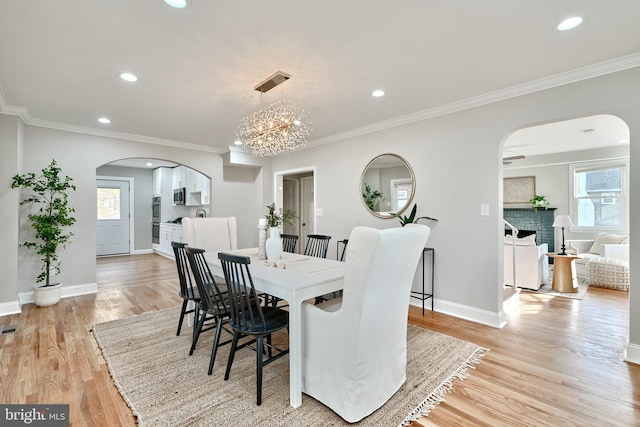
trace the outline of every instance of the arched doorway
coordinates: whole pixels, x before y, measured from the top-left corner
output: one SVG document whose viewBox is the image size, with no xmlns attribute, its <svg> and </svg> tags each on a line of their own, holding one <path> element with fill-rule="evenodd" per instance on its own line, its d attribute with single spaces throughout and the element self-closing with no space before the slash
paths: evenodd
<svg viewBox="0 0 640 427">
<path fill-rule="evenodd" d="M 603 196 L 598 202 L 605 200 L 610 205 L 604 206 L 599 203 L 596 209 L 591 209 L 591 219 L 585 211 L 579 212 L 582 201 L 578 199 L 574 190 L 575 170 L 604 170 L 611 164 L 628 164 L 630 157 L 629 147 L 630 137 L 629 128 L 624 121 L 614 115 L 600 114 L 591 116 L 562 120 L 555 122 L 535 125 L 515 131 L 505 139 L 502 152 L 503 165 L 502 170 L 503 185 L 502 208 L 503 218 L 508 221 L 516 216 L 526 224 L 531 224 L 535 220 L 520 219 L 524 217 L 539 217 L 529 200 L 535 196 L 545 196 L 551 215 L 551 222 L 556 215 L 569 215 L 576 226 L 565 230 L 565 239 L 590 239 L 600 230 L 614 230 L 620 233 L 629 234 L 629 192 L 618 199 Z M 546 229 L 550 252 L 560 250 L 562 235 L 549 224 Z M 613 223 L 606 224 L 598 219 L 594 213 L 598 210 L 612 212 L 615 207 L 621 213 Z M 520 184 L 520 188 L 510 188 L 511 181 Z M 515 224 L 516 228 L 527 229 L 527 225 Z M 545 236 L 537 236 L 537 244 L 544 240 Z M 511 294 L 505 287 L 505 299 Z M 619 206 L 612 206 L 616 199 L 620 202 Z M 627 165 L 625 174 L 630 170 Z"/>
</svg>

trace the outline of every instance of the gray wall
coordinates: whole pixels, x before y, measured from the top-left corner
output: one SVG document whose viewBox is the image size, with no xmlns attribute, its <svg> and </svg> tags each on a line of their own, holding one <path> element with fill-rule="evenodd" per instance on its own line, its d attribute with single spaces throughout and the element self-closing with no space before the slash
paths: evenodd
<svg viewBox="0 0 640 427">
<path fill-rule="evenodd" d="M 63 131 L 32 126 L 24 126 L 24 171 L 38 171 L 48 164 L 53 156 L 65 174 L 73 177 L 78 189 L 70 197 L 70 204 L 75 207 L 77 222 L 72 229 L 75 236 L 60 257 L 63 272 L 57 277 L 66 285 L 80 285 L 96 283 L 95 254 L 95 217 L 96 213 L 95 198 L 95 184 L 97 168 L 107 163 L 125 158 L 137 157 L 162 159 L 184 164 L 212 178 L 212 216 L 236 216 L 240 225 L 238 232 L 239 244 L 247 246 L 251 244 L 255 233 L 241 225 L 257 222 L 256 208 L 251 206 L 251 201 L 258 199 L 262 191 L 261 175 L 253 168 L 223 167 L 222 156 L 212 153 Z M 17 293 L 30 291 L 39 267 L 37 257 L 31 252 L 19 247 Z M 5 247 L 17 248 L 17 241 L 24 240 L 22 236 L 31 231 L 20 215 L 19 238 L 3 235 L 0 242 Z M 0 304 L 15 301 L 16 283 L 5 283 L 0 293 L 5 299 Z M 14 117 L 1 116 L 2 133 L 15 133 L 8 122 L 16 122 Z M 15 263 L 9 258 L 0 258 L 0 269 L 6 271 L 16 270 Z M 10 154 L 16 150 L 9 144 L 2 144 L 0 158 L 5 159 L 5 153 Z M 20 211 L 16 203 L 6 203 L 16 217 Z M 17 190 L 12 190 L 9 197 L 17 200 Z M 17 137 L 12 137 L 13 145 L 17 143 Z M 12 163 L 15 172 L 17 162 Z"/>
<path fill-rule="evenodd" d="M 19 312 L 19 306 L 17 302 L 17 282 L 18 274 L 17 263 L 18 255 L 17 251 L 18 243 L 19 216 L 18 212 L 19 192 L 11 188 L 12 177 L 20 172 L 23 125 L 19 118 L 0 114 L 0 216 L 3 222 L 3 231 L 0 235 L 0 280 L 0 312 L 9 313 Z"/>
<path fill-rule="evenodd" d="M 618 146 L 603 149 L 587 150 L 531 157 L 523 161 L 518 161 L 518 166 L 505 167 L 503 177 L 536 176 L 536 194 L 545 195 L 552 208 L 556 208 L 556 215 L 569 214 L 569 206 L 571 198 L 570 189 L 570 163 L 611 159 L 629 158 L 630 146 Z M 575 232 L 565 229 L 565 239 L 592 239 L 595 233 Z M 561 230 L 556 230 L 556 248 L 560 248 L 561 236 Z M 523 207 L 530 208 L 531 204 L 509 204 L 504 207 Z"/>
<path fill-rule="evenodd" d="M 55 157 L 64 171 L 81 183 L 71 201 L 79 213 L 74 242 L 62 256 L 64 281 L 75 283 L 95 282 L 95 175 L 97 167 L 115 160 L 131 157 L 153 157 L 183 163 L 212 178 L 212 211 L 214 216 L 237 216 L 240 246 L 255 246 L 257 239 L 257 219 L 264 214 L 264 206 L 273 199 L 273 172 L 316 166 L 317 206 L 325 213 L 317 220 L 317 230 L 337 239 L 347 237 L 354 226 L 360 224 L 382 228 L 399 226 L 397 221 L 379 219 L 369 214 L 360 200 L 359 191 L 360 174 L 368 161 L 379 154 L 391 151 L 407 159 L 414 169 L 417 181 L 415 201 L 418 205 L 418 213 L 441 219 L 433 227 L 429 245 L 436 248 L 436 310 L 498 326 L 506 320 L 501 308 L 503 275 L 502 204 L 502 145 L 513 131 L 529 126 L 600 113 L 615 114 L 628 124 L 631 135 L 631 192 L 640 186 L 640 145 L 635 141 L 640 130 L 640 68 L 635 68 L 433 118 L 276 157 L 261 169 L 224 167 L 222 155 L 28 126 L 24 127 L 24 171 L 39 170 Z M 632 285 L 630 293 L 630 350 L 640 361 L 640 294 Z M 632 237 L 640 234 L 640 196 L 630 200 L 631 224 L 631 272 L 640 267 L 640 240 Z M 21 257 L 18 264 L 19 290 L 29 289 L 35 274 Z M 18 136 L 0 147 L 3 163 L 6 154 L 15 159 Z M 9 302 L 15 293 L 11 283 L 4 283 L 0 294 Z M 0 236 L 0 246 L 17 247 L 15 235 Z M 15 120 L 1 121 L 2 133 L 14 134 Z M 0 258 L 0 271 L 13 271 L 12 258 Z M 480 204 L 489 204 L 490 216 L 480 216 Z M 16 166 L 9 161 L 9 169 L 15 172 Z"/>
<path fill-rule="evenodd" d="M 146 169 L 105 165 L 96 169 L 96 176 L 102 176 L 126 178 L 133 178 L 134 211 L 134 251 L 150 250 L 152 248 L 151 227 L 152 209 L 151 209 L 153 177 L 153 171 L 150 169 Z"/>
<path fill-rule="evenodd" d="M 502 146 L 510 134 L 519 129 L 539 124 L 602 113 L 616 115 L 626 122 L 631 132 L 631 191 L 637 187 L 640 174 L 640 144 L 635 142 L 640 131 L 640 69 L 636 68 L 542 91 L 430 119 L 276 157 L 273 162 L 274 171 L 286 170 L 309 166 L 317 166 L 317 207 L 322 208 L 324 215 L 318 218 L 318 231 L 340 238 L 346 237 L 353 226 L 360 224 L 383 228 L 397 226 L 395 220 L 376 219 L 366 211 L 359 199 L 358 184 L 361 172 L 368 161 L 379 154 L 391 151 L 404 157 L 413 167 L 417 180 L 416 199 L 419 214 L 438 218 L 428 244 L 436 248 L 436 306 L 438 310 L 496 325 L 506 320 L 501 308 L 503 275 L 502 212 Z M 631 323 L 631 343 L 640 343 L 640 292 L 630 291 Z M 633 197 L 630 206 L 632 235 L 640 232 L 640 197 Z M 640 242 L 631 238 L 631 266 L 640 264 Z M 480 216 L 480 205 L 486 203 L 490 208 L 490 216 Z"/>
</svg>

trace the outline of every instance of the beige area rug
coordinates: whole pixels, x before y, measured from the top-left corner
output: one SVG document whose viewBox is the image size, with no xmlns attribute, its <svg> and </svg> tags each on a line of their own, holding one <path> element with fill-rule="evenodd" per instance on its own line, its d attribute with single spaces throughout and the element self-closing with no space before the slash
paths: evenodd
<svg viewBox="0 0 640 427">
<path fill-rule="evenodd" d="M 206 375 L 214 330 L 203 332 L 193 356 L 188 356 L 191 338 L 187 328 L 180 337 L 174 336 L 180 309 L 174 308 L 94 325 L 93 332 L 107 362 L 116 385 L 142 426 L 223 426 L 236 425 L 259 426 L 337 426 L 349 425 L 327 407 L 304 394 L 302 406 L 295 409 L 289 406 L 289 360 L 288 355 L 265 367 L 263 373 L 263 402 L 260 407 L 255 404 L 256 383 L 255 352 L 246 348 L 236 353 L 229 380 L 223 381 L 229 345 L 219 348 L 212 376 Z M 479 363 L 486 350 L 474 344 L 409 324 L 407 380 L 401 389 L 381 408 L 356 425 L 389 426 L 406 424 L 428 414 L 452 388 L 454 379 L 464 379 L 468 374 L 468 369 Z M 282 336 L 273 338 L 287 343 L 286 331 Z"/>
<path fill-rule="evenodd" d="M 589 286 L 587 279 L 585 278 L 577 277 L 578 287 L 578 292 L 574 293 L 565 293 L 554 291 L 552 288 L 552 282 L 550 281 L 546 282 L 539 290 L 535 291 L 529 291 L 531 292 L 540 294 L 540 293 L 567 298 L 582 300 L 588 290 Z"/>
</svg>

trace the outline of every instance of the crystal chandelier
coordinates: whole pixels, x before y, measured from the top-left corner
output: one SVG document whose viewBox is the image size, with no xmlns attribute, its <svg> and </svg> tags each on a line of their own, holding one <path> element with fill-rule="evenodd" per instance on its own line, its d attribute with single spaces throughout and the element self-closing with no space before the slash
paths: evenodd
<svg viewBox="0 0 640 427">
<path fill-rule="evenodd" d="M 306 145 L 311 129 L 305 119 L 307 115 L 302 109 L 295 106 L 289 102 L 281 99 L 257 111 L 251 115 L 242 119 L 236 135 L 237 140 L 241 143 L 245 151 L 249 152 L 253 157 L 266 157 L 293 150 L 301 146 Z M 267 91 L 288 79 L 289 75 L 281 72 L 277 72 L 258 85 L 254 89 L 263 93 Z"/>
</svg>

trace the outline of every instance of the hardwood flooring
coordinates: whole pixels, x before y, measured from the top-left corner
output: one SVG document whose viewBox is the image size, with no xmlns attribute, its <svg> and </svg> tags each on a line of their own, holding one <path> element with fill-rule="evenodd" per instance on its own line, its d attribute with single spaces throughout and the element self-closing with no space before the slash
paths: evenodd
<svg viewBox="0 0 640 427">
<path fill-rule="evenodd" d="M 423 317 L 419 308 L 410 308 L 409 322 L 469 341 L 491 349 L 466 380 L 454 382 L 454 389 L 430 415 L 413 424 L 421 426 L 627 426 L 640 425 L 640 366 L 624 362 L 622 354 L 628 334 L 628 293 L 591 287 L 582 301 L 522 292 L 520 305 L 504 329 L 496 329 L 438 313 L 427 311 Z M 0 336 L 0 403 L 70 403 L 70 425 L 75 426 L 135 426 L 135 419 L 113 384 L 109 372 L 90 331 L 93 324 L 145 312 L 177 306 L 182 302 L 177 295 L 177 280 L 174 262 L 157 255 L 139 255 L 97 259 L 99 294 L 67 298 L 53 307 L 39 308 L 32 304 L 23 305 L 22 314 L 0 317 L 0 328 L 17 324 L 17 331 Z"/>
</svg>

